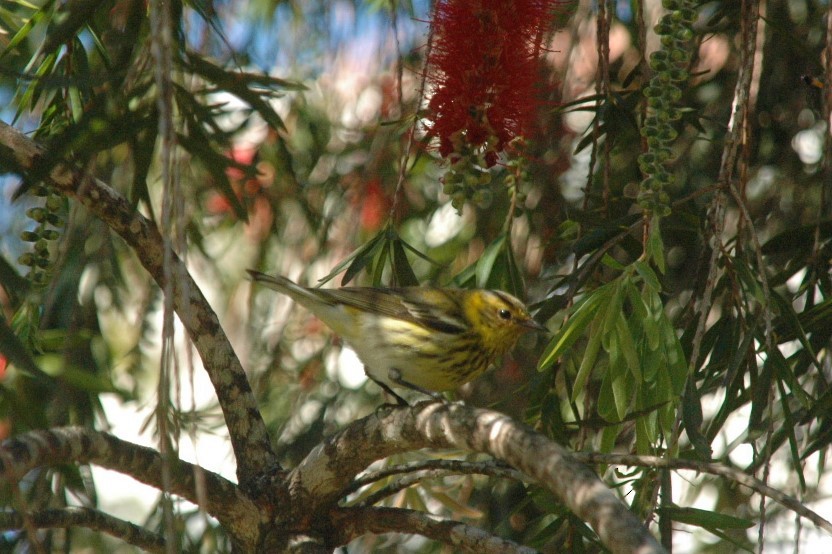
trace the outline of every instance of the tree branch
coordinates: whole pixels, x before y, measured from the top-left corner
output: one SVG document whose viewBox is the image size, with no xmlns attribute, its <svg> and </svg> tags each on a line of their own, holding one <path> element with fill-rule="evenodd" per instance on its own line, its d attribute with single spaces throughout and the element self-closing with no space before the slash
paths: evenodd
<svg viewBox="0 0 832 554">
<path fill-rule="evenodd" d="M 200 504 L 200 498 L 197 494 L 196 467 L 192 464 L 176 459 L 165 459 L 155 450 L 124 441 L 107 433 L 76 427 L 70 427 L 43 431 L 33 431 L 4 441 L 0 447 L 0 481 L 18 481 L 31 470 L 40 466 L 70 463 L 90 463 L 126 474 L 141 482 L 162 489 L 162 463 L 169 464 L 172 478 L 169 491 L 196 504 Z M 208 513 L 217 518 L 230 534 L 241 541 L 256 544 L 261 510 L 239 490 L 235 484 L 216 474 L 202 469 L 199 477 L 204 479 L 205 501 L 202 505 Z"/>
<path fill-rule="evenodd" d="M 419 534 L 428 538 L 453 546 L 455 551 L 466 552 L 473 554 L 534 554 L 535 550 L 495 536 L 477 527 L 450 520 L 441 520 L 419 511 L 389 508 L 340 508 L 332 513 L 333 522 L 343 535 L 337 539 L 339 543 L 344 544 L 355 538 L 370 533 L 379 534 L 393 532 L 409 534 Z"/>
<path fill-rule="evenodd" d="M 313 508 L 313 512 L 328 509 L 341 497 L 355 475 L 372 462 L 395 453 L 421 448 L 460 448 L 489 454 L 508 463 L 549 489 L 576 515 L 593 526 L 603 543 L 614 552 L 660 552 L 664 551 L 642 524 L 590 469 L 576 460 L 571 453 L 542 435 L 502 414 L 493 411 L 471 408 L 464 405 L 423 402 L 412 407 L 379 409 L 372 415 L 353 423 L 314 449 L 290 475 L 290 489 L 300 505 Z"/>
<path fill-rule="evenodd" d="M 49 509 L 24 515 L 38 528 L 83 527 L 108 534 L 149 552 L 165 553 L 165 541 L 162 537 L 132 523 L 114 517 L 94 509 L 79 507 L 69 507 L 61 509 Z M 24 523 L 24 516 L 18 512 L 0 512 L 0 529 L 20 529 Z"/>
<path fill-rule="evenodd" d="M 689 470 L 721 476 L 747 487 L 761 495 L 769 497 L 788 509 L 811 521 L 820 528 L 832 534 L 832 523 L 807 507 L 796 499 L 782 492 L 767 485 L 762 481 L 737 469 L 718 464 L 682 459 L 669 459 L 652 456 L 605 454 L 583 452 L 574 454 L 575 458 L 589 464 L 623 465 L 637 467 L 665 468 L 675 470 Z"/>
<path fill-rule="evenodd" d="M 370 506 L 395 493 L 427 479 L 438 478 L 453 474 L 478 474 L 521 481 L 527 478 L 523 474 L 508 466 L 495 461 L 470 462 L 461 460 L 451 460 L 440 459 L 436 460 L 425 460 L 417 462 L 389 467 L 376 472 L 369 473 L 352 482 L 346 492 L 354 491 L 361 487 L 391 476 L 406 474 L 359 501 L 361 506 Z"/>
<path fill-rule="evenodd" d="M 245 373 L 224 332 L 216 315 L 178 257 L 173 255 L 171 260 L 174 267 L 170 274 L 185 276 L 182 280 L 176 279 L 173 283 L 175 309 L 199 353 L 217 394 L 229 432 L 237 463 L 237 477 L 244 490 L 254 493 L 261 491 L 254 478 L 280 469 Z M 129 204 L 127 200 L 103 182 L 67 165 L 57 165 L 43 178 L 61 192 L 76 198 L 120 236 L 134 249 L 141 263 L 163 291 L 167 281 L 163 267 L 164 253 L 164 241 L 157 227 Z M 0 121 L 0 161 L 15 165 L 14 170 L 24 175 L 38 171 L 38 165 L 46 157 L 46 151 L 16 129 Z"/>
</svg>

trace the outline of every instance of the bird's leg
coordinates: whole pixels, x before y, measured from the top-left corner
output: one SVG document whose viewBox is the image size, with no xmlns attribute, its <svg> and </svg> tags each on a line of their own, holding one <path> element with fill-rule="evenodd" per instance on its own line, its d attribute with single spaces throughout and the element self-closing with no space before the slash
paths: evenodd
<svg viewBox="0 0 832 554">
<path fill-rule="evenodd" d="M 396 403 L 400 406 L 405 406 L 409 407 L 409 403 L 403 398 L 395 392 L 388 385 L 383 382 L 372 377 L 368 373 L 368 377 L 381 387 L 383 391 L 387 393 L 396 399 Z"/>
<path fill-rule="evenodd" d="M 426 395 L 439 402 L 446 403 L 448 402 L 440 393 L 428 390 L 403 379 L 399 370 L 391 367 L 388 372 L 388 376 L 391 381 L 403 387 L 411 389 Z"/>
</svg>

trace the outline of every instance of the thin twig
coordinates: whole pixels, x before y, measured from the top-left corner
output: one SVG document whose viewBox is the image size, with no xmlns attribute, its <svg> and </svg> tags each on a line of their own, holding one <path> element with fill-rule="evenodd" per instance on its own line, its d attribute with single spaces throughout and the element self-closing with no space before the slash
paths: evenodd
<svg viewBox="0 0 832 554">
<path fill-rule="evenodd" d="M 389 220 L 394 221 L 408 168 L 408 162 L 415 140 L 416 128 L 419 122 L 419 113 L 425 94 L 428 71 L 428 61 L 433 47 L 434 31 L 432 23 L 429 28 L 428 40 L 424 60 L 422 76 L 416 101 L 416 112 L 413 117 L 413 121 L 408 132 L 407 142 L 401 158 L 397 182 L 393 197 L 389 214 Z M 398 89 L 400 108 L 403 117 L 404 108 L 403 103 L 402 83 L 403 69 L 400 65 L 398 77 Z M 393 17 L 394 33 L 397 25 L 395 13 Z M 399 47 L 397 31 L 396 37 L 397 51 Z M 397 52 L 399 59 L 401 65 L 401 53 Z"/>
<path fill-rule="evenodd" d="M 832 534 L 832 523 L 801 503 L 797 499 L 769 486 L 761 480 L 745 473 L 740 470 L 720 464 L 684 459 L 670 459 L 654 456 L 646 456 L 607 454 L 580 452 L 573 455 L 576 459 L 588 464 L 622 465 L 636 467 L 666 468 L 676 470 L 690 470 L 720 476 L 747 487 L 759 494 L 775 501 L 804 518 L 810 521 L 828 533 Z"/>
</svg>

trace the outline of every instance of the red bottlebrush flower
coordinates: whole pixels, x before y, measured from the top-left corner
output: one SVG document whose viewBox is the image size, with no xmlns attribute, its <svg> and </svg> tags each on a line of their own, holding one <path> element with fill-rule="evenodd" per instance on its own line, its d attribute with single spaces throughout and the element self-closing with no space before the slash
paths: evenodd
<svg viewBox="0 0 832 554">
<path fill-rule="evenodd" d="M 360 219 L 361 225 L 364 230 L 372 232 L 379 229 L 383 224 L 389 208 L 384 192 L 378 179 L 372 179 L 367 183 L 361 203 L 361 208 Z"/>
<path fill-rule="evenodd" d="M 485 145 L 490 137 L 497 137 L 492 149 L 484 157 L 489 166 L 497 162 L 497 152 L 502 151 L 513 138 L 528 135 L 533 126 L 539 95 L 535 87 L 539 73 L 538 60 L 557 0 L 439 0 L 436 5 L 433 24 L 434 41 L 427 63 L 428 77 L 435 89 L 428 106 L 432 123 L 430 130 L 439 140 L 439 152 L 444 158 L 459 152 L 463 143 L 476 147 Z"/>
</svg>

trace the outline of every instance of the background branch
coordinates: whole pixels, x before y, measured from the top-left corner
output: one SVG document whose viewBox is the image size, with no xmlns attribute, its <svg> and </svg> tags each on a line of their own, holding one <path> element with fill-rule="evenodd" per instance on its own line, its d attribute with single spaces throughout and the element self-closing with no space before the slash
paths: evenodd
<svg viewBox="0 0 832 554">
<path fill-rule="evenodd" d="M 161 536 L 129 522 L 114 517 L 100 511 L 89 508 L 77 507 L 69 507 L 61 509 L 49 509 L 26 514 L 36 528 L 56 528 L 83 527 L 103 532 L 149 552 L 165 552 L 165 540 Z M 8 530 L 22 528 L 24 520 L 24 516 L 18 512 L 0 512 L 0 529 Z"/>
<path fill-rule="evenodd" d="M 218 397 L 230 435 L 237 463 L 238 480 L 245 490 L 256 493 L 259 489 L 254 481 L 255 476 L 280 469 L 270 443 L 264 422 L 258 409 L 245 373 L 214 312 L 178 257 L 171 253 L 172 275 L 179 275 L 183 282 L 173 281 L 175 309 L 198 351 Z M 65 194 L 76 198 L 120 236 L 135 250 L 137 257 L 163 291 L 167 282 L 164 267 L 164 241 L 157 227 L 139 212 L 121 195 L 101 181 L 85 175 L 67 165 L 57 165 L 48 175 L 49 183 Z M 0 159 L 17 165 L 14 169 L 24 175 L 33 171 L 47 154 L 41 147 L 16 129 L 0 121 Z"/>
<path fill-rule="evenodd" d="M 70 427 L 43 431 L 34 431 L 6 440 L 0 447 L 0 477 L 4 481 L 18 481 L 31 470 L 41 466 L 74 463 L 92 463 L 130 476 L 139 481 L 162 490 L 161 468 L 163 463 L 169 463 L 172 479 L 169 492 L 195 503 L 199 502 L 196 490 L 196 469 L 194 465 L 180 460 L 169 459 L 165 461 L 157 451 L 121 440 L 107 433 L 87 429 Z M 260 509 L 240 492 L 235 484 L 214 473 L 202 469 L 201 474 L 206 492 L 203 508 L 222 523 L 232 535 L 243 541 L 253 541 L 258 531 Z"/>
<path fill-rule="evenodd" d="M 582 452 L 573 454 L 575 458 L 587 464 L 623 465 L 637 467 L 666 468 L 676 470 L 689 470 L 721 476 L 752 489 L 759 494 L 770 498 L 803 517 L 811 521 L 820 528 L 832 534 L 832 523 L 804 505 L 796 499 L 778 490 L 766 485 L 763 481 L 734 468 L 723 465 L 679 458 L 671 459 L 654 456 L 623 455 Z"/>
<path fill-rule="evenodd" d="M 410 534 L 415 533 L 452 546 L 456 551 L 474 554 L 534 554 L 535 550 L 495 536 L 477 527 L 450 520 L 441 520 L 419 511 L 389 508 L 342 508 L 335 511 L 332 516 L 343 536 L 339 538 L 339 542 L 344 543 L 368 533 L 379 534 L 393 532 Z"/>
</svg>

